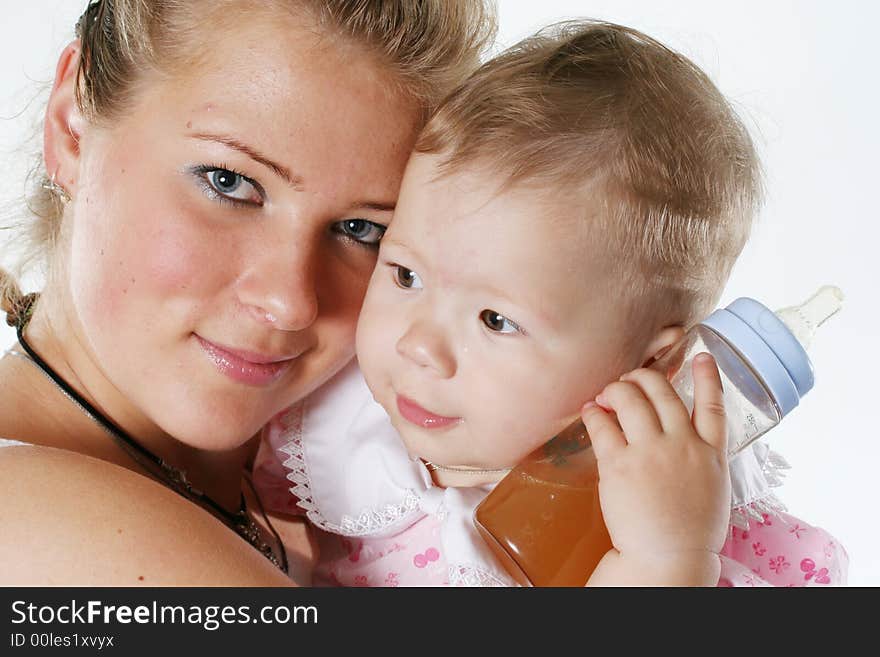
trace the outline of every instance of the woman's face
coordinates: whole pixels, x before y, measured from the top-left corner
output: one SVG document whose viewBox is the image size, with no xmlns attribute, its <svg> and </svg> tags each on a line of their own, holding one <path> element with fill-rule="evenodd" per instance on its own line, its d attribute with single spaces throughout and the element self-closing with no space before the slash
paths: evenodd
<svg viewBox="0 0 880 657">
<path fill-rule="evenodd" d="M 376 256 L 380 227 L 388 224 L 417 125 L 417 107 L 388 91 L 389 83 L 365 56 L 285 22 L 248 24 L 239 30 L 213 35 L 213 55 L 194 71 L 169 79 L 148 78 L 131 110 L 107 127 L 84 129 L 62 243 L 67 276 L 62 296 L 74 341 L 103 376 L 84 384 L 98 400 L 126 400 L 113 416 L 152 426 L 198 448 L 225 449 L 239 445 L 277 412 L 315 389 L 353 355 L 356 318 Z"/>
</svg>

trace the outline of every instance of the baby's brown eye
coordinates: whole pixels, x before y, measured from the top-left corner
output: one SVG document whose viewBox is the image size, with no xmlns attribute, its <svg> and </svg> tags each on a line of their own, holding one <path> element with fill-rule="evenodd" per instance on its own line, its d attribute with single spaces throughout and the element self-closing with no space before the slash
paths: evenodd
<svg viewBox="0 0 880 657">
<path fill-rule="evenodd" d="M 422 283 L 418 275 L 413 271 L 407 268 L 397 265 L 395 268 L 395 278 L 398 285 L 404 288 L 411 289 L 417 289 L 422 288 Z"/>
<path fill-rule="evenodd" d="M 489 329 L 495 332 L 507 334 L 508 333 L 514 333 L 520 331 L 520 327 L 514 322 L 498 312 L 488 309 L 480 312 L 480 319 Z"/>
</svg>

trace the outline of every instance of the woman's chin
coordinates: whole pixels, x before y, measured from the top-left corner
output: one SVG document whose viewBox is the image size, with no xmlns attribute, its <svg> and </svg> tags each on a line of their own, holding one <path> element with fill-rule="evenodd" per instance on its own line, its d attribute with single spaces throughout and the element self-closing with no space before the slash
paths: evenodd
<svg viewBox="0 0 880 657">
<path fill-rule="evenodd" d="M 266 418 L 249 413 L 245 416 L 234 413 L 211 410 L 204 413 L 189 413 L 177 415 L 169 414 L 163 417 L 163 430 L 169 435 L 174 436 L 177 441 L 195 449 L 216 452 L 235 450 L 246 443 L 261 430 Z"/>
</svg>

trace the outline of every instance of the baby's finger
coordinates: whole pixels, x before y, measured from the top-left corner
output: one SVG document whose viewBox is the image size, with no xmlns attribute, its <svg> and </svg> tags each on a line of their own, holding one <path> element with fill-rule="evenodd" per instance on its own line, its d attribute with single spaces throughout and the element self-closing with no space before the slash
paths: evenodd
<svg viewBox="0 0 880 657">
<path fill-rule="evenodd" d="M 693 426 L 703 440 L 719 450 L 726 450 L 727 434 L 726 415 L 723 400 L 723 391 L 721 379 L 714 358 L 707 353 L 699 353 L 693 361 L 694 397 Z"/>
<path fill-rule="evenodd" d="M 607 412 L 591 400 L 583 407 L 581 417 L 590 439 L 596 457 L 599 461 L 609 458 L 617 451 L 626 447 L 627 441 L 612 414 Z"/>
<path fill-rule="evenodd" d="M 641 368 L 622 375 L 621 380 L 637 385 L 648 400 L 652 405 L 665 433 L 669 435 L 677 435 L 683 427 L 690 427 L 691 418 L 686 407 L 666 377 L 659 372 L 645 368 Z"/>
<path fill-rule="evenodd" d="M 608 385 L 596 399 L 597 404 L 614 411 L 628 443 L 635 444 L 653 436 L 662 435 L 662 426 L 652 405 L 639 387 L 634 383 L 618 381 Z"/>
</svg>

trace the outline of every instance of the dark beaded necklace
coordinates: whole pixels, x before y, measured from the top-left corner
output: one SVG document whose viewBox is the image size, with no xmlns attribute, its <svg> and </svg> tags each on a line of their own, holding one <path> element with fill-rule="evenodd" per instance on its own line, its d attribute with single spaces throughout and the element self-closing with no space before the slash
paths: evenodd
<svg viewBox="0 0 880 657">
<path fill-rule="evenodd" d="M 59 375 L 56 371 L 37 354 L 24 337 L 24 331 L 31 317 L 38 295 L 33 293 L 26 296 L 14 323 L 18 339 L 27 356 L 63 394 L 87 416 L 98 425 L 135 461 L 169 488 L 206 509 L 222 521 L 285 573 L 288 573 L 288 563 L 282 541 L 260 505 L 259 509 L 266 524 L 277 542 L 278 554 L 263 539 L 259 528 L 248 512 L 244 495 L 242 492 L 239 509 L 233 512 L 228 511 L 188 481 L 185 471 L 170 464 L 148 450 L 95 408 Z M 244 478 L 252 488 L 250 478 Z"/>
</svg>

